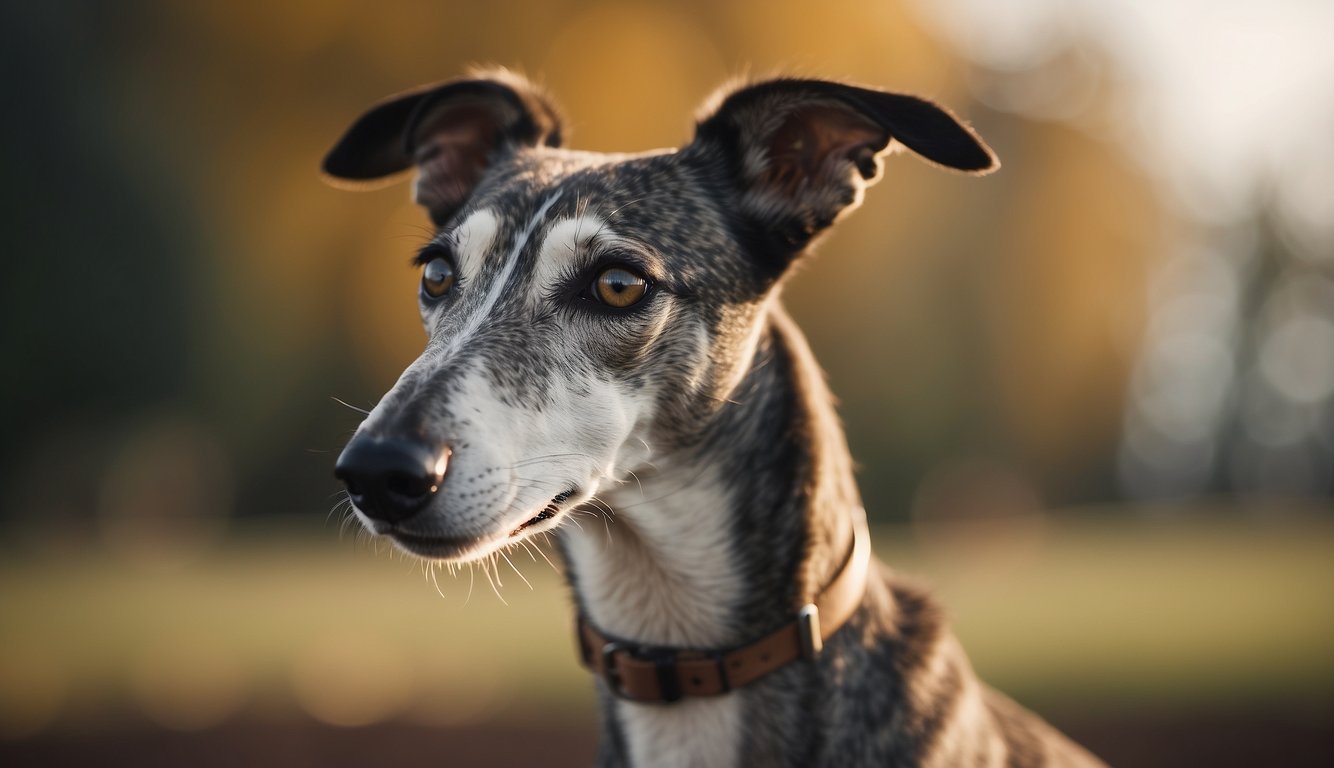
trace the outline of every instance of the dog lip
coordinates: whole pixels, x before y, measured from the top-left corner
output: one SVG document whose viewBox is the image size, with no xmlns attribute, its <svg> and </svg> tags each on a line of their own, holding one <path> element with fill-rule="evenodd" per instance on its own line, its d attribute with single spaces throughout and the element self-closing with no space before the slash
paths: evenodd
<svg viewBox="0 0 1334 768">
<path fill-rule="evenodd" d="M 518 537 L 525 529 L 556 517 L 561 513 L 560 505 L 576 493 L 578 489 L 570 488 L 556 495 L 548 505 L 540 512 L 520 525 L 510 532 L 509 537 Z"/>
<path fill-rule="evenodd" d="M 421 557 L 450 558 L 459 556 L 486 543 L 486 539 L 477 536 L 455 537 L 424 535 L 411 533 L 400 530 L 390 530 L 385 533 L 409 551 Z"/>
<path fill-rule="evenodd" d="M 553 518 L 558 514 L 559 510 L 554 504 L 545 508 L 537 515 L 526 521 L 509 533 L 510 537 L 517 536 L 524 530 L 545 520 Z"/>
<path fill-rule="evenodd" d="M 372 533 L 390 537 L 403 548 L 420 557 L 453 560 L 463 560 L 490 547 L 503 546 L 511 540 L 521 537 L 524 531 L 539 524 L 558 518 L 562 512 L 560 504 L 577 494 L 577 489 L 571 488 L 555 496 L 550 503 L 534 516 L 504 535 L 489 533 L 467 536 L 453 536 L 429 534 L 415 532 L 402 525 L 374 525 L 370 527 Z"/>
</svg>

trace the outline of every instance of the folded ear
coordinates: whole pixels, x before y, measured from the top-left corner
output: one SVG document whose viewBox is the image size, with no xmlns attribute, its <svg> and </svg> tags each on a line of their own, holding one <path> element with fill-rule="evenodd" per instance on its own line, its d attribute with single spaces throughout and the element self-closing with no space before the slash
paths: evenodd
<svg viewBox="0 0 1334 768">
<path fill-rule="evenodd" d="M 895 140 L 928 161 L 951 169 L 980 174 L 992 171 L 1000 165 L 985 143 L 947 110 L 925 99 L 817 80 L 778 79 L 743 87 L 726 94 L 700 121 L 691 148 L 704 151 L 706 157 L 725 157 L 738 195 L 740 210 L 764 239 L 766 251 L 785 258 L 797 253 L 842 213 L 859 205 L 864 188 L 879 179 L 881 159 Z"/>
<path fill-rule="evenodd" d="M 328 181 L 336 186 L 365 189 L 395 182 L 399 174 L 414 166 L 418 170 L 414 197 L 440 224 L 469 197 L 485 169 L 498 154 L 520 147 L 558 146 L 562 138 L 558 112 L 531 83 L 512 73 L 500 71 L 420 88 L 391 98 L 374 107 L 355 121 L 324 159 L 321 167 Z"/>
</svg>

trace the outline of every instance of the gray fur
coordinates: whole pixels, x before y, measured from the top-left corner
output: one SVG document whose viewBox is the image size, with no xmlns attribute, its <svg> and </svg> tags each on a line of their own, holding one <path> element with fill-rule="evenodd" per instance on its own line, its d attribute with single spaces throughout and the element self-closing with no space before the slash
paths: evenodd
<svg viewBox="0 0 1334 768">
<path fill-rule="evenodd" d="M 554 108 L 542 107 L 539 131 L 525 130 L 514 104 L 547 104 L 513 75 L 494 82 L 523 93 L 498 107 L 493 145 L 447 148 L 459 157 L 485 157 L 485 167 L 444 180 L 438 163 L 419 175 L 419 195 L 440 227 L 436 242 L 447 253 L 465 222 L 500 218 L 491 246 L 443 300 L 422 302 L 428 348 L 368 417 L 359 435 L 402 436 L 450 448 L 454 457 L 441 494 L 412 519 L 391 525 L 364 517 L 367 526 L 419 554 L 462 560 L 524 538 L 514 524 L 546 508 L 557 512 L 544 529 L 561 525 L 576 508 L 612 507 L 608 545 L 561 526 L 561 538 L 578 607 L 598 625 L 642 643 L 725 647 L 746 643 L 791 620 L 793 606 L 811 600 L 836 572 L 851 541 L 850 513 L 861 505 L 846 444 L 818 366 L 777 298 L 792 262 L 879 177 L 882 157 L 897 139 L 932 161 L 973 172 L 995 167 L 986 146 L 946 112 L 919 100 L 813 81 L 773 81 L 730 92 L 702 120 L 695 140 L 678 151 L 615 157 L 559 149 Z M 598 684 L 604 734 L 598 765 L 629 766 L 634 755 L 659 765 L 1072 766 L 1101 764 L 1037 718 L 978 682 L 931 597 L 885 570 L 873 572 L 860 608 L 815 661 L 792 664 L 711 704 L 642 705 L 622 703 Z M 456 106 L 388 104 L 367 115 L 331 154 L 330 175 L 360 180 L 411 166 L 413 153 L 364 138 L 416 133 Z M 606 312 L 577 294 L 591 267 L 606 259 L 635 264 L 655 282 L 653 294 L 632 312 Z M 518 475 L 529 463 L 469 465 L 481 442 L 569 423 L 559 442 L 532 459 L 542 468 Z M 560 272 L 540 260 L 562 224 L 582 218 L 603 224 L 570 240 Z M 669 539 L 670 515 L 700 515 L 684 539 Z M 708 733 L 692 724 L 728 723 L 729 733 Z M 494 476 L 508 474 L 525 490 L 510 492 Z M 688 492 L 694 509 L 674 508 Z M 357 166 L 362 154 L 375 157 L 374 166 Z M 562 460 L 567 445 L 584 446 Z"/>
</svg>

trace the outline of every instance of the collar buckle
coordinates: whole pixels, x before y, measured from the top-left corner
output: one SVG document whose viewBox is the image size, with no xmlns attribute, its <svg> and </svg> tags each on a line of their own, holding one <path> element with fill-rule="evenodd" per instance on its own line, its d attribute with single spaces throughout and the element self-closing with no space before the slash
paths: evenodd
<svg viewBox="0 0 1334 768">
<path fill-rule="evenodd" d="M 808 603 L 799 610 L 796 622 L 800 644 L 801 657 L 809 662 L 819 657 L 823 647 L 823 640 L 820 627 L 819 608 L 813 603 Z"/>
<path fill-rule="evenodd" d="M 610 692 L 619 698 L 625 698 L 621 686 L 621 677 L 616 661 L 615 654 L 621 651 L 629 651 L 630 647 L 626 644 L 614 641 L 609 641 L 601 649 L 603 676 Z"/>
</svg>

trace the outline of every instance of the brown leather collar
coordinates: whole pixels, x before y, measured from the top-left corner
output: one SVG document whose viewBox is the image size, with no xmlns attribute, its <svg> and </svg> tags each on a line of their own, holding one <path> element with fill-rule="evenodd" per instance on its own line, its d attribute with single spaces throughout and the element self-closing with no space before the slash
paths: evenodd
<svg viewBox="0 0 1334 768">
<path fill-rule="evenodd" d="M 606 683 L 608 689 L 619 698 L 646 703 L 671 703 L 685 696 L 716 696 L 752 682 L 798 659 L 814 659 L 820 654 L 824 642 L 852 616 L 864 595 L 871 548 L 864 509 L 853 512 L 853 546 L 838 573 L 813 602 L 800 607 L 794 620 L 750 643 L 729 649 L 713 650 L 644 645 L 607 638 L 580 613 L 576 624 L 582 664 Z"/>
</svg>

